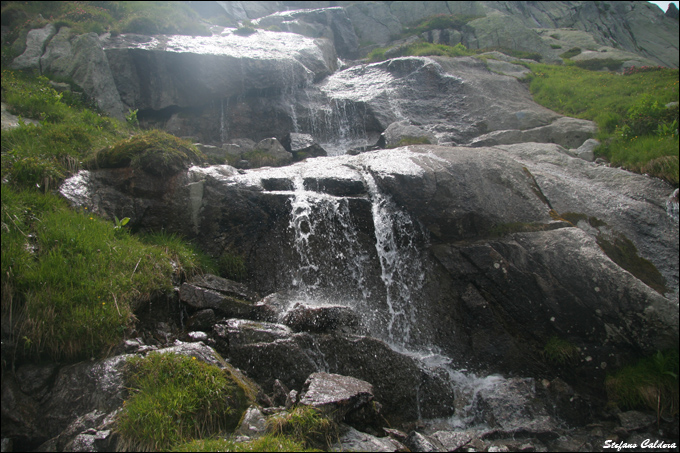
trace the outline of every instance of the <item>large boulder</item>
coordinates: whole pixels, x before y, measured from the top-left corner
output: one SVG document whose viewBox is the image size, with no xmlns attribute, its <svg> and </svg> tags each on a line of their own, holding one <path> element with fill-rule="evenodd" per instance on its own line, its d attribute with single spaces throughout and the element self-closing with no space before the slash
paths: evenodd
<svg viewBox="0 0 680 453">
<path fill-rule="evenodd" d="M 660 181 L 572 157 L 556 144 L 527 143 L 474 148 L 421 145 L 306 161 L 286 167 L 256 169 L 237 174 L 224 171 L 224 167 L 196 168 L 157 187 L 166 194 L 145 199 L 144 208 L 125 211 L 137 228 L 165 228 L 194 238 L 208 251 L 233 247 L 246 258 L 250 283 L 263 293 L 286 290 L 299 293 L 299 300 L 352 307 L 372 336 L 415 349 L 436 345 L 454 359 L 488 370 L 507 372 L 544 372 L 553 366 L 543 360 L 543 350 L 553 336 L 573 345 L 574 372 L 592 382 L 606 370 L 636 356 L 672 346 L 678 337 L 677 319 L 678 257 L 678 223 L 666 213 L 666 201 L 673 188 Z M 269 360 L 296 362 L 285 384 L 299 388 L 310 373 L 322 370 L 358 377 L 379 385 L 371 373 L 349 367 L 350 360 L 339 361 L 335 369 L 319 368 L 318 357 L 308 352 L 312 336 L 301 333 L 279 341 L 241 346 L 239 363 L 256 368 L 265 382 L 274 381 Z M 88 186 L 66 193 L 73 201 L 110 216 L 123 206 L 135 206 L 135 191 L 149 182 L 109 185 L 111 172 L 88 172 Z M 295 302 L 295 295 L 278 308 L 256 303 L 250 316 L 273 322 Z M 315 321 L 299 329 L 312 331 Z M 257 355 L 267 367 L 252 362 Z M 322 351 L 326 359 L 339 353 Z M 76 187 L 77 177 L 66 185 Z M 317 315 L 307 309 L 309 320 Z"/>
</svg>

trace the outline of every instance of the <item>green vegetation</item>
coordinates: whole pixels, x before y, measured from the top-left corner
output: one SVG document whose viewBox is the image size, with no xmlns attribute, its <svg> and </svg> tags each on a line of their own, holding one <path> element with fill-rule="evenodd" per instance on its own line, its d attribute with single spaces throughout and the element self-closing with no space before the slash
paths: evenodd
<svg viewBox="0 0 680 453">
<path fill-rule="evenodd" d="M 529 76 L 530 88 L 536 102 L 562 114 L 595 121 L 599 127 L 598 139 L 603 143 L 595 152 L 613 164 L 640 173 L 645 173 L 664 179 L 677 186 L 679 182 L 678 167 L 678 69 L 656 68 L 649 70 L 626 70 L 623 75 L 609 72 L 594 72 L 571 65 L 559 66 L 531 64 L 533 74 Z M 665 106 L 673 102 L 677 103 L 669 107 Z"/>
<path fill-rule="evenodd" d="M 243 281 L 247 276 L 247 270 L 244 258 L 240 255 L 225 251 L 218 259 L 218 264 L 219 274 L 223 277 L 238 281 Z"/>
<path fill-rule="evenodd" d="M 338 437 L 338 427 L 332 420 L 324 416 L 318 409 L 308 406 L 298 406 L 288 412 L 284 412 L 268 417 L 267 424 L 268 431 L 278 435 L 288 436 L 297 442 L 303 443 L 308 448 L 317 448 L 330 449 L 331 445 Z"/>
<path fill-rule="evenodd" d="M 430 140 L 426 137 L 404 136 L 406 137 L 401 138 L 398 143 L 389 147 L 390 148 L 395 148 L 399 147 L 412 145 L 431 144 Z"/>
<path fill-rule="evenodd" d="M 91 168 L 113 168 L 130 167 L 140 169 L 157 176 L 168 176 L 189 167 L 193 163 L 202 163 L 206 158 L 192 143 L 159 130 L 148 130 L 97 151 L 87 162 L 87 166 Z"/>
<path fill-rule="evenodd" d="M 124 33 L 155 34 L 176 34 L 210 36 L 210 32 L 196 12 L 184 2 L 173 1 L 70 1 L 34 1 L 30 2 L 2 2 L 2 25 L 10 27 L 10 34 L 7 42 L 13 42 L 29 30 L 45 26 L 48 22 L 54 24 L 58 29 L 65 26 L 71 28 L 77 33 L 93 32 L 100 34 L 108 31 L 114 34 Z"/>
<path fill-rule="evenodd" d="M 406 56 L 445 56 L 452 57 L 469 56 L 474 55 L 474 52 L 470 52 L 461 43 L 454 46 L 450 46 L 439 44 L 434 44 L 426 42 L 418 42 L 411 45 L 394 48 L 389 47 L 373 49 L 367 57 L 368 61 L 373 62 L 382 61 L 391 58 Z"/>
<path fill-rule="evenodd" d="M 678 349 L 663 352 L 659 351 L 654 355 L 640 360 L 636 363 L 625 367 L 606 378 L 606 387 L 609 399 L 623 409 L 650 409 L 656 411 L 658 422 L 662 416 L 677 416 L 679 407 L 679 393 L 678 380 L 679 370 Z"/>
<path fill-rule="evenodd" d="M 123 339 L 126 330 L 134 323 L 134 309 L 143 301 L 162 293 L 172 291 L 172 278 L 178 271 L 187 274 L 199 271 L 203 259 L 186 243 L 156 238 L 156 246 L 148 244 L 84 209 L 77 211 L 70 210 L 63 200 L 50 194 L 41 194 L 32 190 L 16 190 L 3 183 L 2 188 L 2 315 L 9 321 L 14 339 L 20 347 L 18 356 L 35 356 L 71 360 L 101 356 Z M 176 262 L 179 270 L 173 270 L 172 262 Z"/>
<path fill-rule="evenodd" d="M 559 336 L 552 336 L 547 342 L 543 350 L 544 357 L 549 361 L 557 365 L 573 365 L 578 361 L 579 355 L 579 348 L 568 341 L 558 337 Z"/>
<path fill-rule="evenodd" d="M 65 200 L 50 194 L 64 179 L 84 167 L 83 162 L 105 166 L 131 165 L 156 174 L 166 175 L 202 158 L 191 145 L 172 136 L 158 131 L 139 132 L 134 121 L 127 125 L 90 109 L 76 97 L 57 92 L 46 77 L 34 77 L 3 69 L 2 78 L 3 100 L 13 114 L 41 120 L 39 126 L 28 123 L 2 133 L 2 315 L 9 325 L 12 361 L 30 358 L 45 358 L 70 361 L 102 356 L 122 340 L 135 321 L 134 310 L 143 302 L 172 290 L 172 282 L 215 267 L 207 257 L 179 238 L 163 234 L 140 237 L 130 236 L 126 218 L 113 222 L 102 219 L 85 207 L 75 211 L 67 207 Z M 137 119 L 131 111 L 130 120 Z"/>
<path fill-rule="evenodd" d="M 152 353 L 145 358 L 133 357 L 127 361 L 127 384 L 131 394 L 117 420 L 117 428 L 121 436 L 124 450 L 141 451 L 167 450 L 180 443 L 186 443 L 193 439 L 231 432 L 235 429 L 249 404 L 246 392 L 227 370 L 222 370 L 216 366 L 203 363 L 195 358 L 172 354 Z"/>
<path fill-rule="evenodd" d="M 309 452 L 322 451 L 315 449 L 306 449 L 303 443 L 299 442 L 287 437 L 268 434 L 261 437 L 245 442 L 237 442 L 231 439 L 206 439 L 196 440 L 176 446 L 172 451 L 181 452 L 224 452 L 228 451 L 233 452 Z"/>
<path fill-rule="evenodd" d="M 39 186 L 44 192 L 54 188 L 67 176 L 80 169 L 81 163 L 88 155 L 91 150 L 121 140 L 129 135 L 129 129 L 119 122 L 75 103 L 67 104 L 62 94 L 53 89 L 46 77 L 31 77 L 9 70 L 2 70 L 2 85 L 4 101 L 8 104 L 10 112 L 18 116 L 41 120 L 41 126 L 25 124 L 21 127 L 3 132 L 1 140 L 2 160 L 2 178 L 16 186 L 25 187 Z"/>
</svg>

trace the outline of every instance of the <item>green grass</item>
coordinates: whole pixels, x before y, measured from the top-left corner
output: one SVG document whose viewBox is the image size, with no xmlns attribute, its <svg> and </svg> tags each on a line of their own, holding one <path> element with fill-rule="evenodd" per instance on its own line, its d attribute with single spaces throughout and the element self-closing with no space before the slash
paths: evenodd
<svg viewBox="0 0 680 453">
<path fill-rule="evenodd" d="M 305 448 L 304 444 L 285 436 L 269 434 L 263 436 L 246 442 L 237 442 L 231 439 L 204 439 L 196 440 L 178 445 L 171 451 L 182 452 L 224 452 L 228 451 L 233 452 L 315 452 L 323 450 Z"/>
<path fill-rule="evenodd" d="M 10 112 L 20 117 L 41 120 L 41 126 L 27 124 L 15 129 L 3 131 L 1 140 L 2 162 L 2 178 L 17 187 L 38 187 L 45 192 L 55 188 L 63 179 L 81 168 L 81 164 L 94 149 L 114 143 L 128 136 L 132 130 L 116 120 L 89 109 L 80 104 L 65 102 L 64 96 L 53 89 L 46 77 L 30 77 L 14 71 L 2 70 L 2 85 L 4 101 L 8 104 Z"/>
<path fill-rule="evenodd" d="M 152 353 L 144 358 L 135 357 L 128 360 L 126 382 L 130 392 L 130 398 L 124 402 L 124 407 L 117 419 L 117 431 L 121 434 L 123 450 L 140 451 L 150 451 L 167 450 L 178 444 L 188 442 L 196 438 L 208 437 L 222 433 L 230 433 L 235 429 L 250 402 L 245 392 L 232 377 L 229 372 L 204 363 L 195 358 L 172 354 Z"/>
<path fill-rule="evenodd" d="M 26 124 L 2 133 L 2 313 L 9 326 L 11 343 L 7 360 L 38 358 L 69 361 L 102 356 L 122 340 L 135 320 L 134 311 L 141 302 L 172 290 L 173 279 L 181 280 L 204 270 L 213 271 L 216 267 L 209 258 L 178 237 L 160 234 L 140 238 L 130 235 L 128 231 L 83 209 L 74 212 L 62 199 L 50 194 L 65 178 L 84 167 L 84 162 L 100 160 L 109 163 L 101 154 L 118 158 L 117 165 L 131 165 L 164 176 L 202 158 L 191 145 L 170 135 L 156 131 L 144 132 L 87 108 L 85 104 L 56 93 L 46 77 L 34 77 L 3 69 L 2 76 L 3 97 L 11 112 L 21 116 L 41 119 L 41 126 Z"/>
<path fill-rule="evenodd" d="M 89 213 L 86 209 L 75 211 L 69 209 L 61 198 L 28 190 L 17 191 L 3 183 L 2 188 L 2 317 L 9 320 L 19 356 L 50 358 L 54 360 L 73 360 L 101 356 L 123 339 L 126 331 L 134 321 L 134 311 L 139 303 L 162 293 L 171 292 L 173 275 L 199 272 L 205 265 L 205 260 L 187 244 L 161 238 L 155 238 L 156 245 L 145 243 L 122 229 L 116 229 L 114 224 Z"/>
<path fill-rule="evenodd" d="M 97 151 L 87 160 L 86 165 L 90 168 L 115 168 L 130 167 L 140 169 L 157 176 L 169 176 L 189 167 L 193 164 L 199 164 L 205 161 L 205 157 L 192 143 L 159 130 L 148 130 Z"/>
<path fill-rule="evenodd" d="M 276 414 L 268 418 L 267 423 L 267 428 L 268 432 L 278 435 L 288 436 L 297 442 L 303 443 L 308 448 L 317 448 L 330 449 L 331 445 L 338 439 L 338 427 L 333 421 L 322 414 L 318 409 L 308 406 L 298 406 L 289 411 Z"/>
<path fill-rule="evenodd" d="M 469 56 L 474 55 L 474 52 L 468 51 L 461 43 L 454 46 L 450 46 L 439 44 L 434 44 L 426 42 L 418 42 L 401 48 L 391 54 L 390 58 L 405 56 L 445 56 L 452 57 Z M 372 62 L 383 61 L 387 58 L 384 53 L 392 48 L 388 47 L 374 49 L 367 56 L 368 61 Z"/>
<path fill-rule="evenodd" d="M 571 65 L 559 66 L 531 64 L 532 74 L 528 79 L 535 102 L 565 115 L 596 121 L 599 128 L 598 139 L 604 144 L 596 150 L 598 156 L 606 158 L 614 165 L 661 178 L 677 186 L 678 182 L 678 107 L 666 108 L 666 104 L 678 101 L 678 69 L 654 68 L 650 70 L 626 70 L 625 75 L 608 72 L 595 72 Z"/>
<path fill-rule="evenodd" d="M 613 374 L 607 376 L 606 381 L 607 394 L 611 402 L 615 403 L 622 409 L 649 409 L 654 410 L 659 418 L 665 415 L 672 417 L 678 415 L 679 403 L 678 381 L 679 369 L 678 350 L 669 350 L 671 351 L 658 352 L 654 355 L 640 360 L 634 364 L 625 367 Z"/>
</svg>

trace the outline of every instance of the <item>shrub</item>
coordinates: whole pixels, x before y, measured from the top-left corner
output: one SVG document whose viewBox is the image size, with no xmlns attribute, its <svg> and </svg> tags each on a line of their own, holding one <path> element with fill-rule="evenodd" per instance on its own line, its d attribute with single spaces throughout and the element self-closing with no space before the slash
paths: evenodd
<svg viewBox="0 0 680 453">
<path fill-rule="evenodd" d="M 166 450 L 179 443 L 184 443 L 194 439 L 232 431 L 237 425 L 249 403 L 246 394 L 228 372 L 202 362 L 193 357 L 165 353 L 152 353 L 144 358 L 134 357 L 128 360 L 126 381 L 131 394 L 117 420 L 117 428 L 121 436 L 124 447 L 141 451 Z"/>
<path fill-rule="evenodd" d="M 658 422 L 662 416 L 667 415 L 672 417 L 677 415 L 679 406 L 678 379 L 679 369 L 678 350 L 658 351 L 655 355 L 640 360 L 636 363 L 625 367 L 606 378 L 606 388 L 609 399 L 623 409 L 650 409 L 656 411 Z"/>
</svg>

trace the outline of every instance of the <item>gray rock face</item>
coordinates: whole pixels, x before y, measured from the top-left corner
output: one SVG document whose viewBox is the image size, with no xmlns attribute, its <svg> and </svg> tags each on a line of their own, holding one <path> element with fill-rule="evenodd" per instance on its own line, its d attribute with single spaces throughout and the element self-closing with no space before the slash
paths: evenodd
<svg viewBox="0 0 680 453">
<path fill-rule="evenodd" d="M 672 345 L 678 336 L 677 325 L 669 324 L 677 311 L 677 223 L 666 214 L 665 203 L 672 188 L 649 178 L 570 157 L 557 145 L 529 143 L 486 148 L 456 148 L 425 145 L 307 161 L 287 167 L 253 170 L 229 177 L 215 168 L 196 170 L 166 186 L 167 195 L 147 200 L 144 210 L 126 212 L 141 229 L 163 227 L 197 238 L 206 249 L 226 247 L 219 238 L 226 238 L 246 255 L 253 285 L 264 292 L 288 289 L 350 306 L 361 314 L 364 326 L 377 338 L 398 338 L 412 346 L 435 344 L 455 358 L 472 360 L 499 372 L 534 370 L 543 346 L 553 335 L 567 340 L 588 353 L 579 354 L 577 369 L 585 376 L 602 376 L 602 362 L 614 367 L 610 354 L 621 359 L 634 352 L 628 345 L 650 352 Z M 310 373 L 321 370 L 345 374 L 342 367 L 330 369 L 308 353 L 310 337 L 300 335 L 262 345 L 248 344 L 231 351 L 240 365 L 260 373 L 264 382 L 278 378 L 292 388 L 299 388 Z M 73 198 L 96 212 L 117 212 L 115 207 L 135 205 L 124 184 L 111 191 L 109 172 L 90 173 L 88 195 Z M 666 287 L 630 274 L 602 252 L 610 244 L 628 247 L 628 240 L 664 279 Z M 181 194 L 201 180 L 202 193 L 191 202 L 196 208 L 195 224 L 182 222 L 187 200 Z M 247 316 L 274 321 L 287 309 L 255 303 Z M 287 378 L 271 375 L 271 361 L 284 361 L 278 369 L 292 369 Z M 397 248 L 404 258 L 385 267 L 386 252 Z M 394 245 L 384 245 L 390 238 L 382 237 L 385 221 L 397 234 Z M 390 282 L 395 278 L 418 290 L 408 296 Z M 379 381 L 370 373 L 354 376 L 374 383 Z M 417 323 L 388 313 L 407 312 Z M 346 195 L 338 187 L 364 188 Z M 425 283 L 409 276 L 431 275 Z M 563 214 L 567 220 L 554 220 Z"/>
<path fill-rule="evenodd" d="M 298 404 L 314 407 L 320 409 L 339 422 L 343 421 L 346 415 L 350 412 L 359 410 L 374 399 L 373 386 L 367 382 L 347 376 L 325 373 L 312 373 L 304 384 Z"/>
<path fill-rule="evenodd" d="M 49 41 L 57 32 L 56 28 L 53 24 L 49 24 L 41 29 L 35 29 L 28 32 L 26 40 L 26 48 L 23 54 L 15 58 L 11 65 L 15 69 L 29 69 L 41 72 L 40 58 L 45 50 L 45 47 Z"/>
</svg>

